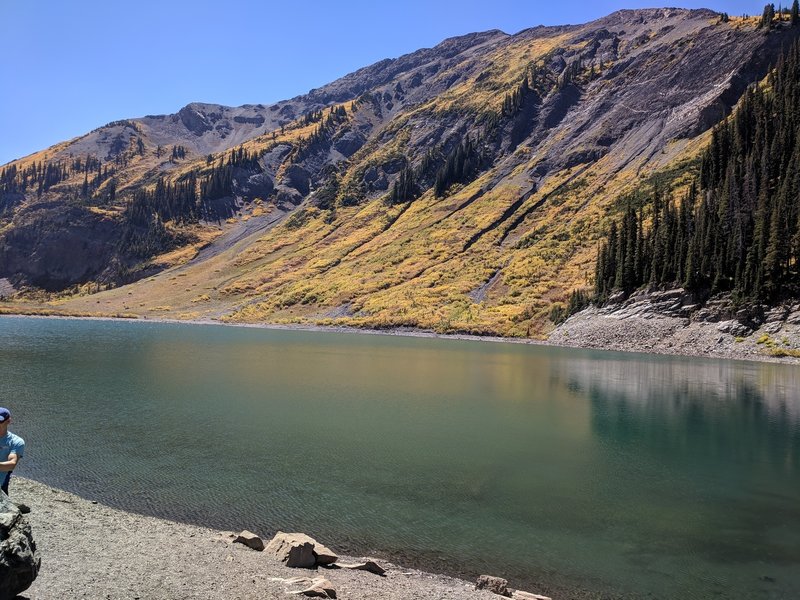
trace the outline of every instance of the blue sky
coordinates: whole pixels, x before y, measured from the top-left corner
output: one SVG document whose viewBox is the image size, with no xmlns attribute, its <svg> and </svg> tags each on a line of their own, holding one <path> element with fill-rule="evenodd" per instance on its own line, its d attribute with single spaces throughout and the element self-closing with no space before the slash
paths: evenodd
<svg viewBox="0 0 800 600">
<path fill-rule="evenodd" d="M 450 36 L 496 28 L 511 33 L 540 24 L 583 23 L 622 8 L 676 5 L 693 8 L 706 7 L 732 14 L 760 14 L 765 1 L 645 2 L 596 1 L 592 2 L 539 2 L 516 0 L 413 0 L 400 2 L 364 1 L 305 1 L 173 0 L 127 2 L 115 0 L 0 0 L 0 165 L 120 118 L 175 112 L 192 100 L 225 104 L 268 103 L 298 95 L 375 61 L 431 46 Z"/>
</svg>

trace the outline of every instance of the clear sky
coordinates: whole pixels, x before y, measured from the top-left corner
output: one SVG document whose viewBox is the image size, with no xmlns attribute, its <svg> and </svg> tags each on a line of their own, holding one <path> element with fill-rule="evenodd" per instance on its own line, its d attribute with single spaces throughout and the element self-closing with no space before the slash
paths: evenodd
<svg viewBox="0 0 800 600">
<path fill-rule="evenodd" d="M 247 103 L 268 103 L 298 95 L 366 65 L 434 45 L 447 37 L 497 28 L 510 33 L 541 24 L 583 23 L 619 9 L 675 5 L 690 8 L 705 7 L 734 14 L 761 14 L 765 0 L 649 1 L 596 0 L 591 2 L 500 0 L 406 0 L 386 2 L 381 0 L 267 0 L 246 2 L 242 0 L 0 0 L 0 164 L 87 132 L 110 121 L 149 114 L 173 113 L 192 100 L 238 106 Z"/>
</svg>

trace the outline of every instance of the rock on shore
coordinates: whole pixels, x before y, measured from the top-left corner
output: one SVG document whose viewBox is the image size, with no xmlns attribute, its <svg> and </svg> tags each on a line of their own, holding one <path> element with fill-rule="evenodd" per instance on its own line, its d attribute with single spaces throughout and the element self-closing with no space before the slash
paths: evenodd
<svg viewBox="0 0 800 600">
<path fill-rule="evenodd" d="M 29 588 L 37 576 L 41 560 L 36 549 L 36 544 L 33 539 L 30 526 L 17 507 L 4 493 L 0 491 L 0 600 L 10 599 Z"/>
<path fill-rule="evenodd" d="M 700 306 L 682 289 L 654 292 L 637 292 L 627 298 L 619 296 L 613 298 L 603 307 L 590 307 L 572 316 L 549 336 L 548 342 L 556 345 L 626 351 L 714 357 L 731 359 L 766 360 L 797 363 L 800 355 L 800 304 L 789 304 L 772 307 L 762 306 L 736 307 L 728 296 L 718 296 Z"/>
</svg>

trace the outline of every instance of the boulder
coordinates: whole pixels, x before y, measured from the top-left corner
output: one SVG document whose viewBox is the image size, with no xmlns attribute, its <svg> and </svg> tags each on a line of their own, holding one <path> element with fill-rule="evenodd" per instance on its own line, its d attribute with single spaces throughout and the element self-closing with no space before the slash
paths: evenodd
<svg viewBox="0 0 800 600">
<path fill-rule="evenodd" d="M 387 572 L 379 565 L 373 561 L 364 561 L 366 562 L 354 563 L 350 564 L 338 563 L 337 566 L 347 569 L 356 570 L 362 570 L 366 571 L 382 576 Z"/>
<path fill-rule="evenodd" d="M 267 546 L 266 550 L 290 566 L 310 568 L 316 565 L 326 566 L 335 563 L 338 559 L 338 555 L 334 552 L 308 535 L 301 533 L 285 533 L 279 531 Z M 290 562 L 303 564 L 288 564 Z"/>
<path fill-rule="evenodd" d="M 232 542 L 243 544 L 257 551 L 263 551 L 265 547 L 261 538 L 258 535 L 246 530 L 241 531 Z"/>
<path fill-rule="evenodd" d="M 729 333 L 734 336 L 739 337 L 745 337 L 749 336 L 753 333 L 752 329 L 747 326 L 737 322 L 730 328 Z"/>
<path fill-rule="evenodd" d="M 4 493 L 0 492 L 0 599 L 13 598 L 18 594 L 29 588 L 38 575 L 41 560 L 36 551 L 36 545 L 32 537 L 30 526 L 19 510 Z"/>
<path fill-rule="evenodd" d="M 487 590 L 496 594 L 507 597 L 511 597 L 511 593 L 508 590 L 508 581 L 502 578 L 486 575 L 482 575 L 478 577 L 475 587 L 476 590 Z"/>
<path fill-rule="evenodd" d="M 783 322 L 789 317 L 790 313 L 790 307 L 786 306 L 779 306 L 769 310 L 768 310 L 764 316 L 765 323 L 770 323 Z"/>
<path fill-rule="evenodd" d="M 317 577 L 312 580 L 309 587 L 298 593 L 308 597 L 314 597 L 335 599 L 337 597 L 335 589 L 330 581 L 323 577 Z"/>
<path fill-rule="evenodd" d="M 299 536 L 308 537 L 301 534 L 284 533 L 279 531 L 275 536 L 267 545 L 264 551 L 268 554 L 276 558 L 290 567 L 303 568 L 310 568 L 315 566 L 316 562 L 316 558 L 313 551 L 314 544 Z"/>
<path fill-rule="evenodd" d="M 258 197 L 265 198 L 269 197 L 273 192 L 275 188 L 272 178 L 267 173 L 259 173 L 251 176 L 241 185 L 240 190 L 241 194 L 250 198 L 254 198 Z"/>
<path fill-rule="evenodd" d="M 313 545 L 313 551 L 315 558 L 316 564 L 324 566 L 333 564 L 338 561 L 338 555 L 330 549 L 306 534 L 296 533 L 297 534 L 290 534 L 296 536 L 296 539 L 308 542 Z"/>
</svg>

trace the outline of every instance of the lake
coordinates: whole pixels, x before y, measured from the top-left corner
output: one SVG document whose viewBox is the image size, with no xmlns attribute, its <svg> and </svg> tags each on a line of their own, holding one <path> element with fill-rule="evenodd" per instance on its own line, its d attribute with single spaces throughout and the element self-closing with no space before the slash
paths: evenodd
<svg viewBox="0 0 800 600">
<path fill-rule="evenodd" d="M 227 529 L 249 529 L 265 535 L 278 529 L 304 531 L 337 550 L 375 555 L 467 577 L 484 572 L 508 578 L 512 586 L 558 592 L 588 590 L 625 598 L 800 598 L 800 368 L 786 365 L 641 355 L 459 340 L 155 323 L 2 317 L 0 321 L 0 402 L 14 411 L 12 430 L 26 438 L 28 451 L 17 473 L 123 509 Z"/>
</svg>

